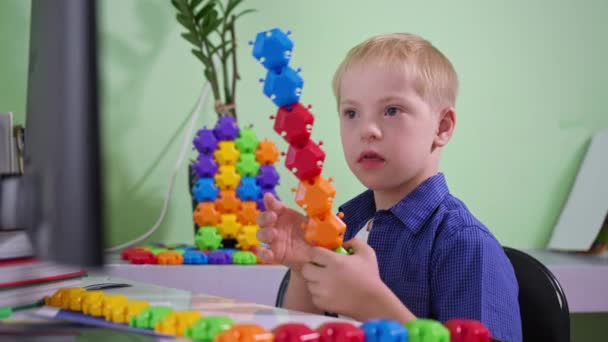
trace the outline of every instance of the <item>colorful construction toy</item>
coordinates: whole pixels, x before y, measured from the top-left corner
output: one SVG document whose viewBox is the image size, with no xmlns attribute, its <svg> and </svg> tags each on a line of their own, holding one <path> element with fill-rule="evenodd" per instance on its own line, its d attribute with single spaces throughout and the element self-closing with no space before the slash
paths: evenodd
<svg viewBox="0 0 608 342">
<path fill-rule="evenodd" d="M 101 291 L 93 291 L 80 288 L 63 288 L 58 290 L 51 296 L 45 299 L 46 305 L 84 315 L 93 316 L 120 327 L 124 325 L 165 335 L 191 338 L 195 341 L 212 342 L 409 342 L 488 342 L 493 341 L 487 328 L 481 322 L 465 319 L 453 319 L 444 324 L 430 319 L 420 319 L 408 322 L 404 325 L 392 320 L 382 319 L 374 319 L 363 322 L 360 326 L 344 321 L 334 321 L 321 324 L 318 328 L 314 329 L 303 323 L 286 323 L 278 325 L 269 331 L 257 324 L 249 322 L 236 322 L 229 317 L 217 316 L 205 316 L 204 312 L 189 310 L 176 310 L 171 307 L 152 305 L 148 301 L 132 300 L 121 294 L 107 294 Z M 240 258 L 250 252 L 234 251 L 234 258 Z M 83 302 L 82 307 L 71 303 Z"/>
<path fill-rule="evenodd" d="M 208 252 L 217 250 L 230 239 L 242 250 L 252 250 L 261 245 L 255 236 L 258 228 L 255 224 L 258 216 L 264 208 L 260 205 L 264 192 L 273 191 L 279 184 L 279 176 L 273 165 L 278 160 L 279 154 L 275 144 L 267 139 L 260 141 L 252 127 L 240 128 L 233 117 L 229 115 L 223 115 L 217 121 L 213 129 L 201 128 L 192 142 L 199 154 L 192 167 L 196 177 L 192 191 L 193 199 L 197 202 L 193 215 L 193 222 L 204 232 L 196 234 L 195 241 L 200 250 Z M 216 236 L 209 230 L 212 226 L 221 237 L 219 243 Z"/>
<path fill-rule="evenodd" d="M 263 93 L 272 100 L 275 105 L 279 107 L 276 115 L 270 117 L 274 122 L 274 129 L 289 145 L 285 161 L 285 165 L 300 181 L 296 194 L 296 203 L 305 210 L 309 217 L 309 221 L 305 228 L 305 238 L 310 244 L 334 250 L 341 247 L 346 226 L 339 216 L 334 215 L 331 211 L 335 194 L 335 188 L 321 174 L 326 155 L 321 148 L 322 142 L 317 143 L 311 140 L 312 127 L 314 123 L 314 115 L 310 112 L 311 106 L 304 106 L 299 101 L 303 85 L 303 80 L 299 69 L 295 70 L 288 65 L 294 44 L 289 37 L 289 33 L 276 28 L 268 31 L 259 32 L 256 36 L 255 41 L 249 44 L 253 46 L 252 54 L 267 70 L 266 78 L 259 81 L 263 82 Z"/>
</svg>

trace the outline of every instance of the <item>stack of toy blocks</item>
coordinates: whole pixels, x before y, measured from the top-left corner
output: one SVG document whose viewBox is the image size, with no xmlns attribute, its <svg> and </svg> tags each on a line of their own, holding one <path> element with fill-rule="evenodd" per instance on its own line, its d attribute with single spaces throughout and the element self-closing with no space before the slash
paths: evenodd
<svg viewBox="0 0 608 342">
<path fill-rule="evenodd" d="M 279 153 L 275 145 L 267 139 L 259 143 L 253 128 L 239 128 L 233 116 L 223 115 L 217 122 L 213 130 L 205 128 L 201 129 L 194 140 L 194 144 L 200 155 L 192 166 L 198 178 L 192 190 L 193 197 L 198 203 L 193 215 L 194 221 L 199 227 L 196 238 L 196 244 L 203 250 L 214 250 L 220 248 L 222 241 L 233 239 L 237 241 L 236 247 L 242 250 L 250 250 L 259 246 L 259 242 L 256 238 L 257 227 L 256 222 L 260 210 L 264 210 L 262 196 L 269 191 L 276 196 L 275 188 L 279 181 L 279 176 L 273 164 L 278 160 Z"/>
<path fill-rule="evenodd" d="M 87 290 L 83 288 L 63 288 L 58 290 L 51 296 L 45 299 L 46 305 L 90 317 L 96 323 L 118 327 L 128 326 L 146 332 L 152 331 L 164 335 L 190 338 L 195 341 L 214 342 L 241 342 L 245 341 L 268 342 L 447 342 L 491 342 L 489 330 L 482 323 L 473 320 L 459 319 L 450 320 L 444 324 L 430 319 L 420 319 L 401 324 L 396 321 L 384 319 L 368 320 L 359 325 L 344 321 L 332 321 L 324 323 L 315 329 L 303 323 L 283 323 L 269 330 L 255 323 L 236 322 L 228 316 L 207 316 L 202 312 L 194 310 L 177 310 L 169 306 L 153 305 L 146 301 L 133 300 L 122 294 L 109 294 L 96 290 Z"/>
<path fill-rule="evenodd" d="M 288 65 L 294 45 L 287 33 L 276 28 L 271 30 L 258 33 L 254 42 L 250 42 L 253 47 L 252 55 L 267 69 L 266 78 L 262 80 L 264 94 L 270 98 L 278 108 L 276 115 L 271 117 L 274 121 L 274 130 L 283 137 L 289 146 L 284 165 L 300 180 L 298 188 L 293 190 L 296 194 L 296 203 L 305 210 L 310 219 L 304 228 L 306 240 L 313 245 L 342 251 L 341 247 L 346 226 L 341 219 L 341 214 L 337 216 L 332 213 L 332 206 L 336 191 L 331 184 L 332 180 L 324 178 L 321 173 L 326 154 L 321 148 L 322 142 L 317 143 L 311 140 L 312 127 L 314 123 L 314 116 L 310 111 L 311 106 L 304 106 L 299 101 L 303 85 L 303 79 L 299 74 L 301 70 L 295 70 Z"/>
<path fill-rule="evenodd" d="M 256 223 L 259 212 L 264 210 L 263 195 L 269 192 L 277 197 L 275 189 L 281 179 L 274 166 L 280 155 L 274 143 L 267 139 L 259 141 L 252 127 L 240 128 L 232 116 L 224 115 L 218 119 L 213 129 L 203 128 L 198 131 L 192 143 L 199 154 L 191 166 L 197 180 L 192 188 L 192 197 L 197 202 L 193 215 L 193 220 L 198 228 L 195 237 L 196 246 L 182 245 L 169 246 L 161 244 L 134 247 L 123 251 L 122 258 L 134 264 L 254 264 L 259 263 L 259 253 L 260 243 L 255 236 L 259 228 Z"/>
</svg>

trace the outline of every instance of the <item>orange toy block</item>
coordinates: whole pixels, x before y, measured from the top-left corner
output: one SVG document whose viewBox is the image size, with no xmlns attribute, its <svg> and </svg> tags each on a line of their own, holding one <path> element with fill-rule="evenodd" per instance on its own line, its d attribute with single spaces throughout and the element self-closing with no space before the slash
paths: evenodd
<svg viewBox="0 0 608 342">
<path fill-rule="evenodd" d="M 217 187 L 223 190 L 234 189 L 239 185 L 240 179 L 240 175 L 236 171 L 235 166 L 231 165 L 225 165 L 219 167 L 219 171 L 214 177 Z"/>
<path fill-rule="evenodd" d="M 168 252 L 162 252 L 157 255 L 157 263 L 159 264 L 174 265 L 179 264 L 183 264 L 183 257 L 180 253 L 176 252 L 166 251 Z"/>
<path fill-rule="evenodd" d="M 241 224 L 238 222 L 236 214 L 222 214 L 220 223 L 217 226 L 218 231 L 224 239 L 236 238 L 241 229 Z"/>
<path fill-rule="evenodd" d="M 273 334 L 260 325 L 252 323 L 240 323 L 225 331 L 219 334 L 215 338 L 214 342 L 273 342 Z"/>
<path fill-rule="evenodd" d="M 207 225 L 213 226 L 217 225 L 220 221 L 220 213 L 216 209 L 214 202 L 199 202 L 193 214 L 193 218 L 196 225 L 200 227 L 205 226 L 209 226 Z"/>
<path fill-rule="evenodd" d="M 319 175 L 310 181 L 301 181 L 296 191 L 295 188 L 296 196 L 295 200 L 298 205 L 303 208 L 310 217 L 315 217 L 322 218 L 327 212 L 331 210 L 336 192 L 335 188 L 330 183 L 334 180 L 331 178 L 327 181 L 323 176 Z"/>
<path fill-rule="evenodd" d="M 328 211 L 323 217 L 312 217 L 304 227 L 305 231 L 305 238 L 310 244 L 334 250 L 342 245 L 344 233 L 345 233 L 346 227 L 345 223 L 337 216 Z"/>
<path fill-rule="evenodd" d="M 220 166 L 225 165 L 234 165 L 238 161 L 240 154 L 239 150 L 236 147 L 234 141 L 220 141 L 218 149 L 214 153 L 215 160 L 217 161 Z"/>
<path fill-rule="evenodd" d="M 238 221 L 242 224 L 248 225 L 257 223 L 257 217 L 259 216 L 260 212 L 257 207 L 256 201 L 243 201 L 239 210 L 237 213 Z"/>
<path fill-rule="evenodd" d="M 237 196 L 235 190 L 221 190 L 218 199 L 215 201 L 216 207 L 221 214 L 231 213 L 235 213 L 239 210 L 241 203 L 240 199 Z"/>
<path fill-rule="evenodd" d="M 264 164 L 274 164 L 278 160 L 279 156 L 279 152 L 275 144 L 271 140 L 265 139 L 260 142 L 257 149 L 255 153 L 257 162 L 263 165 Z"/>
</svg>

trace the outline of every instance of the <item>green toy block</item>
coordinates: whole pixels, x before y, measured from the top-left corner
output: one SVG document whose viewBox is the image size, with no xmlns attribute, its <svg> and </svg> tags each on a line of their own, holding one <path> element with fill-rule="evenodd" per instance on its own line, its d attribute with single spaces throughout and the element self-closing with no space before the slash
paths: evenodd
<svg viewBox="0 0 608 342">
<path fill-rule="evenodd" d="M 195 243 L 198 248 L 202 250 L 216 250 L 222 247 L 222 237 L 217 230 L 217 228 L 212 226 L 204 226 L 199 228 L 196 234 L 195 239 Z"/>
<path fill-rule="evenodd" d="M 258 173 L 260 166 L 256 159 L 255 155 L 251 153 L 240 154 L 240 160 L 236 164 L 236 169 L 239 174 L 243 177 L 255 177 Z"/>
<path fill-rule="evenodd" d="M 163 306 L 153 306 L 145 309 L 137 315 L 130 318 L 129 325 L 133 327 L 149 329 L 154 329 L 156 323 L 160 321 L 174 311 L 171 307 Z"/>
<path fill-rule="evenodd" d="M 353 253 L 353 252 L 352 248 L 349 248 L 348 250 L 341 246 L 334 250 L 334 252 L 345 255 L 352 255 Z"/>
<path fill-rule="evenodd" d="M 242 154 L 246 153 L 250 154 L 255 152 L 258 146 L 259 142 L 255 132 L 252 128 L 240 128 L 239 138 L 235 139 L 235 144 L 237 148 Z"/>
<path fill-rule="evenodd" d="M 431 319 L 417 319 L 406 323 L 405 325 L 408 331 L 409 342 L 450 342 L 450 334 L 448 329 L 439 322 Z"/>
<path fill-rule="evenodd" d="M 234 321 L 230 318 L 222 316 L 210 316 L 202 318 L 197 321 L 191 326 L 186 329 L 185 335 L 195 341 L 208 342 L 213 342 L 215 336 L 224 331 L 230 329 L 234 325 Z"/>
<path fill-rule="evenodd" d="M 233 253 L 233 264 L 244 264 L 246 265 L 257 264 L 257 258 L 255 254 L 251 252 L 245 251 L 238 251 Z"/>
</svg>

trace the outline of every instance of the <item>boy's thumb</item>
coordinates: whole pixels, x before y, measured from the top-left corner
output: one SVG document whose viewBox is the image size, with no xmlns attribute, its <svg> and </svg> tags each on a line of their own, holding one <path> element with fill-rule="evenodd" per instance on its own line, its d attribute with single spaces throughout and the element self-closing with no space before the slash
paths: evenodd
<svg viewBox="0 0 608 342">
<path fill-rule="evenodd" d="M 369 249 L 367 243 L 364 241 L 356 237 L 344 242 L 343 246 L 348 250 L 348 249 L 352 249 L 353 253 L 354 254 L 361 253 L 365 253 Z"/>
<path fill-rule="evenodd" d="M 281 209 L 282 210 L 284 206 L 283 203 L 276 199 L 273 194 L 268 192 L 264 194 L 263 201 L 267 211 L 273 211 L 278 213 Z"/>
</svg>

